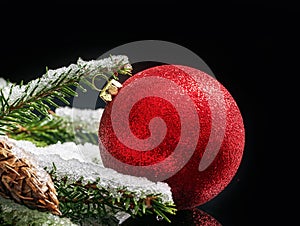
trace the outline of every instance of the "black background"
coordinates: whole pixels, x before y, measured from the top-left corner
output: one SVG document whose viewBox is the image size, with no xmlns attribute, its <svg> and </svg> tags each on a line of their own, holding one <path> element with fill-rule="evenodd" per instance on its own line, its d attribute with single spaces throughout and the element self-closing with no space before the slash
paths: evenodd
<svg viewBox="0 0 300 226">
<path fill-rule="evenodd" d="M 223 5 L 184 5 L 174 2 L 169 4 L 118 4 L 114 5 L 88 4 L 69 4 L 45 5 L 41 7 L 20 5 L 16 6 L 2 5 L 0 11 L 1 17 L 0 76 L 15 82 L 22 80 L 26 82 L 43 74 L 47 65 L 51 69 L 53 69 L 75 63 L 78 57 L 88 60 L 95 59 L 105 52 L 115 47 L 132 41 L 153 39 L 173 42 L 183 46 L 194 52 L 206 62 L 217 78 L 230 92 L 239 106 L 244 119 L 246 134 L 246 142 L 243 159 L 238 172 L 229 186 L 214 199 L 200 207 L 215 218 L 225 226 L 234 225 L 271 225 L 271 222 L 286 222 L 294 218 L 284 214 L 286 207 L 282 201 L 293 198 L 282 189 L 286 185 L 285 174 L 278 169 L 278 161 L 283 161 L 278 142 L 283 137 L 279 134 L 272 136 L 274 121 L 274 111 L 285 111 L 281 104 L 286 104 L 282 93 L 275 86 L 279 83 L 281 87 L 294 82 L 290 81 L 295 74 L 294 67 L 297 58 L 292 56 L 297 53 L 296 48 L 299 10 L 291 4 L 234 3 Z"/>
</svg>

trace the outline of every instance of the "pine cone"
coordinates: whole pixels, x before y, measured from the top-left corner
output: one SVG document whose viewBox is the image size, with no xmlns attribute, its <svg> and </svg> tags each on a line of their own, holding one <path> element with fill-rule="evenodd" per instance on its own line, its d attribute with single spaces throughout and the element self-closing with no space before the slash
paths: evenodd
<svg viewBox="0 0 300 226">
<path fill-rule="evenodd" d="M 12 147 L 8 143 L 3 140 L 0 140 L 0 195 L 6 198 L 12 199 L 18 203 L 23 204 L 33 209 L 37 209 L 45 211 L 49 211 L 56 215 L 62 215 L 58 208 L 59 202 L 56 195 L 56 191 L 53 184 L 51 177 L 45 172 L 46 177 L 41 174 L 40 170 L 25 158 L 18 158 L 15 153 L 12 152 Z"/>
</svg>

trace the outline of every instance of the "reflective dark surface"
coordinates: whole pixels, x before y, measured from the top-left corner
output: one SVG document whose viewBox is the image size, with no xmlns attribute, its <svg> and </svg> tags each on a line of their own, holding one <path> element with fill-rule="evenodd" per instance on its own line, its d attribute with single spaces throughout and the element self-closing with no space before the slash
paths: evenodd
<svg viewBox="0 0 300 226">
<path fill-rule="evenodd" d="M 203 211 L 199 209 L 195 208 L 188 210 L 184 210 L 178 211 L 176 215 L 168 216 L 171 221 L 171 223 L 168 222 L 164 220 L 158 219 L 155 215 L 151 215 L 145 216 L 141 218 L 129 218 L 119 226 L 151 226 L 155 225 L 160 226 L 219 226 L 223 225 L 214 218 L 214 217 Z"/>
</svg>

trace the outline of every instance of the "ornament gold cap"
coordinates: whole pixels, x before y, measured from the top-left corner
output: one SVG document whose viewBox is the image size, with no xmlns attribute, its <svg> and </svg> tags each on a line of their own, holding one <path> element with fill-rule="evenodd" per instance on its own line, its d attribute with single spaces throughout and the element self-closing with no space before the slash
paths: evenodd
<svg viewBox="0 0 300 226">
<path fill-rule="evenodd" d="M 118 94 L 119 90 L 122 86 L 122 84 L 114 79 L 111 79 L 102 90 L 99 95 L 101 99 L 102 99 L 106 102 L 108 102 L 112 101 L 113 96 L 116 96 Z"/>
</svg>

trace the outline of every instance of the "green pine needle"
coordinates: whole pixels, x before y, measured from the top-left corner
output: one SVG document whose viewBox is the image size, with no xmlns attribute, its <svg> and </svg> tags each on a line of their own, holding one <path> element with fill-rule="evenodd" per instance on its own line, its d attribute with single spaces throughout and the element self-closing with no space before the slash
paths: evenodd
<svg viewBox="0 0 300 226">
<path fill-rule="evenodd" d="M 125 56 L 111 56 L 111 57 L 99 60 L 86 62 L 80 59 L 78 60 L 77 64 L 73 64 L 66 68 L 60 68 L 54 71 L 47 68 L 45 74 L 39 78 L 31 81 L 25 85 L 21 82 L 20 84 L 7 83 L 6 87 L 0 88 L 0 135 L 6 135 L 15 139 L 19 139 L 30 140 L 39 146 L 43 146 L 55 143 L 74 140 L 74 132 L 68 131 L 63 120 L 51 117 L 51 111 L 61 105 L 70 105 L 70 98 L 78 97 L 77 88 L 82 91 L 86 91 L 80 83 L 89 83 L 92 89 L 95 85 L 91 83 L 98 74 L 104 74 L 111 78 L 111 74 L 130 74 L 132 69 Z M 39 123 L 44 123 L 44 125 L 39 125 Z"/>
<path fill-rule="evenodd" d="M 59 208 L 62 213 L 62 216 L 69 218 L 76 223 L 81 223 L 84 219 L 103 218 L 109 215 L 113 215 L 119 211 L 129 213 L 132 217 L 152 214 L 156 214 L 160 216 L 168 222 L 171 222 L 166 214 L 175 214 L 177 211 L 173 203 L 164 203 L 161 194 L 155 194 L 147 195 L 147 197 L 138 199 L 135 193 L 126 189 L 126 187 L 120 188 L 118 190 L 118 196 L 114 195 L 107 189 L 99 185 L 100 177 L 95 181 L 91 181 L 87 183 L 83 183 L 82 178 L 74 182 L 67 177 L 60 179 L 59 180 L 56 174 L 55 164 L 49 172 L 53 180 L 56 189 L 58 193 L 59 204 Z"/>
<path fill-rule="evenodd" d="M 30 141 L 36 145 L 36 146 L 41 147 L 56 143 L 58 141 L 65 142 L 70 141 L 75 139 L 74 132 L 68 127 L 66 122 L 61 118 L 55 115 L 51 115 L 42 119 L 39 118 L 28 123 L 24 123 L 23 126 L 19 126 L 9 133 L 9 137 L 16 140 L 25 140 Z"/>
</svg>

